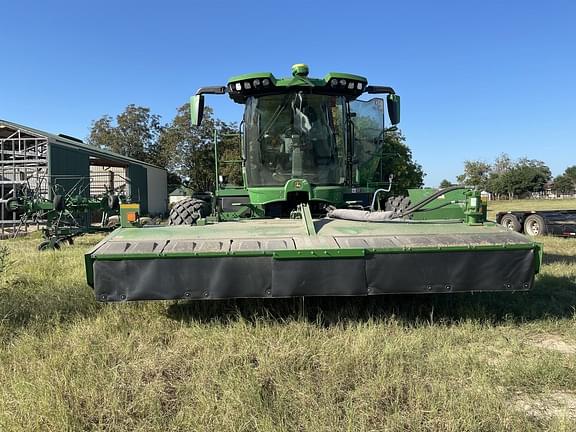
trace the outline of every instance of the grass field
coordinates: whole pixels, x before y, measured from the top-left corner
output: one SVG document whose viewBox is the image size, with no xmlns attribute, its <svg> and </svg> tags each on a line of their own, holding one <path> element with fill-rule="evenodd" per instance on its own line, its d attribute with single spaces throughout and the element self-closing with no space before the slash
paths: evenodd
<svg viewBox="0 0 576 432">
<path fill-rule="evenodd" d="M 11 251 L 0 279 L 0 431 L 79 431 L 83 430 L 138 431 L 416 431 L 497 431 L 576 430 L 576 239 L 544 238 L 545 264 L 533 291 L 524 293 L 391 296 L 378 298 L 309 300 L 303 310 L 298 301 L 178 302 L 103 305 L 96 302 L 84 280 L 82 253 L 99 237 L 85 237 L 59 252 L 35 252 L 36 238 L 4 242 Z M 533 207 L 534 202 L 492 203 L 499 210 Z M 543 202 L 549 206 L 576 206 L 576 202 Z"/>
</svg>

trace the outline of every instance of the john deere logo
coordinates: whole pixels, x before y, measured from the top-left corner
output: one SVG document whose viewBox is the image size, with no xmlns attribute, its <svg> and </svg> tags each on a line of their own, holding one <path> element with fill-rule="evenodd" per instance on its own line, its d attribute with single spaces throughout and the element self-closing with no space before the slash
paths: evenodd
<svg viewBox="0 0 576 432">
<path fill-rule="evenodd" d="M 294 183 L 294 187 L 297 189 L 301 189 L 302 187 L 302 183 L 301 181 L 297 181 Z"/>
</svg>

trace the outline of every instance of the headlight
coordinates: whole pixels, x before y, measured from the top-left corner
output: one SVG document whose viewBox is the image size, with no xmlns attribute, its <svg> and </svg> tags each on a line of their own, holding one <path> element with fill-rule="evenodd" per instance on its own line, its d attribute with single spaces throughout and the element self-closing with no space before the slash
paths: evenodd
<svg viewBox="0 0 576 432">
<path fill-rule="evenodd" d="M 263 73 L 248 74 L 236 76 L 229 79 L 227 86 L 228 92 L 230 96 L 235 102 L 242 103 L 250 96 L 270 92 L 276 86 L 276 78 L 270 73 L 263 72 Z"/>
<path fill-rule="evenodd" d="M 362 94 L 367 84 L 367 79 L 361 76 L 336 72 L 329 72 L 324 78 L 325 86 L 333 93 L 356 97 Z"/>
</svg>

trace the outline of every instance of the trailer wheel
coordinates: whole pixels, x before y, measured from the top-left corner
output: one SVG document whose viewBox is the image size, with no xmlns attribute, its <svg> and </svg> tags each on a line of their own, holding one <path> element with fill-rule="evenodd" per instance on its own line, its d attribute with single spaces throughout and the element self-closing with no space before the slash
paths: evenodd
<svg viewBox="0 0 576 432">
<path fill-rule="evenodd" d="M 500 224 L 506 228 L 511 231 L 517 232 L 521 232 L 522 228 L 522 227 L 516 216 L 511 214 L 505 214 L 501 219 Z"/>
<path fill-rule="evenodd" d="M 531 236 L 541 236 L 546 234 L 546 227 L 544 219 L 540 215 L 532 214 L 525 219 L 524 226 L 524 232 Z"/>
<path fill-rule="evenodd" d="M 210 205 L 206 202 L 202 200 L 190 198 L 189 198 L 176 202 L 170 211 L 169 218 L 169 225 L 195 225 L 198 220 L 209 215 L 210 213 Z"/>
</svg>

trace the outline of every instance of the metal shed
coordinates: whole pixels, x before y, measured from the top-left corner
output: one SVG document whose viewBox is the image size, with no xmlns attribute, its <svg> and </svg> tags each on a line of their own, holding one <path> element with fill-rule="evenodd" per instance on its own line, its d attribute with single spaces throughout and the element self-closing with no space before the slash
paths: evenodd
<svg viewBox="0 0 576 432">
<path fill-rule="evenodd" d="M 192 197 L 193 193 L 193 191 L 189 188 L 182 186 L 181 186 L 172 191 L 169 195 L 169 205 L 172 205 L 186 198 L 191 197 Z"/>
<path fill-rule="evenodd" d="M 87 144 L 76 138 L 62 134 L 58 135 L 0 119 L 0 223 L 3 231 L 5 225 L 13 225 L 17 220 L 17 216 L 5 208 L 4 201 L 16 195 L 17 191 L 25 185 L 48 199 L 52 199 L 52 194 L 56 187 L 63 192 L 69 190 L 80 182 L 85 182 L 84 194 L 95 197 L 102 195 L 111 184 L 116 189 L 125 189 L 126 194 L 139 201 L 143 213 L 155 216 L 166 213 L 168 207 L 167 174 L 165 170 L 159 167 L 103 149 Z"/>
</svg>

